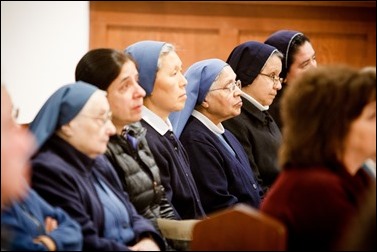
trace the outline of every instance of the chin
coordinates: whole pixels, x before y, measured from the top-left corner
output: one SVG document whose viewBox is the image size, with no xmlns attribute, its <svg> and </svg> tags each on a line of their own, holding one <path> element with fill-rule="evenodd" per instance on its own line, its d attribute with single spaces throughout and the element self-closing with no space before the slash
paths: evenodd
<svg viewBox="0 0 377 252">
<path fill-rule="evenodd" d="M 136 116 L 134 121 L 132 122 L 137 122 L 141 120 L 143 118 L 141 117 L 143 116 L 139 115 L 137 116 Z"/>
<path fill-rule="evenodd" d="M 107 148 L 107 146 L 105 146 L 105 147 L 92 152 L 90 155 L 87 155 L 92 158 L 96 158 L 101 155 L 102 155 L 106 152 Z"/>
<path fill-rule="evenodd" d="M 182 104 L 177 104 L 177 106 L 176 106 L 174 111 L 181 111 L 184 107 L 185 104 L 184 103 Z"/>
<path fill-rule="evenodd" d="M 106 142 L 106 146 L 103 148 L 99 154 L 100 156 L 100 154 L 104 154 L 106 152 L 107 148 L 107 144 Z"/>
</svg>

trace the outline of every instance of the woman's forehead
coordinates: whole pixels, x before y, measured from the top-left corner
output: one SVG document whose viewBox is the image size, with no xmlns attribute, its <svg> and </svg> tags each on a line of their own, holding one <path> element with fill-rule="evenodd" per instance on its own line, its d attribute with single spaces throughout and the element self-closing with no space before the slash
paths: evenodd
<svg viewBox="0 0 377 252">
<path fill-rule="evenodd" d="M 97 90 L 97 91 L 93 93 L 93 94 L 89 99 L 83 108 L 82 111 L 89 112 L 96 112 L 107 111 L 109 107 L 108 101 L 106 96 L 106 92 L 105 92 L 101 90 Z"/>
<path fill-rule="evenodd" d="M 182 62 L 177 53 L 173 51 L 172 51 L 168 53 L 167 54 L 162 56 L 161 59 L 161 68 L 164 69 L 173 69 L 178 67 L 181 68 L 182 66 Z"/>
</svg>

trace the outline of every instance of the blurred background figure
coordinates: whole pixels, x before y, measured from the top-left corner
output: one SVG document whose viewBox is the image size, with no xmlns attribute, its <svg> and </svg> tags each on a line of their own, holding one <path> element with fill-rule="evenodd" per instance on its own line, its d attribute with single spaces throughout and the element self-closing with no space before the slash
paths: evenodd
<svg viewBox="0 0 377 252">
<path fill-rule="evenodd" d="M 280 109 L 280 100 L 285 90 L 285 87 L 297 78 L 301 74 L 309 69 L 317 67 L 316 54 L 308 37 L 301 32 L 292 30 L 279 30 L 272 34 L 266 39 L 265 44 L 273 46 L 279 50 L 284 55 L 283 60 L 282 69 L 280 76 L 283 80 L 282 89 L 275 98 L 274 102 L 271 105 L 269 111 L 280 129 L 284 126 L 281 120 Z"/>
<path fill-rule="evenodd" d="M 15 117 L 17 113 L 17 109 L 13 107 L 12 101 L 8 92 L 4 85 L 1 85 L 1 207 L 11 202 L 11 201 L 20 199 L 26 196 L 28 188 L 27 182 L 29 181 L 30 173 L 30 167 L 29 160 L 35 148 L 35 143 L 32 135 L 27 130 L 16 124 Z"/>
<path fill-rule="evenodd" d="M 342 251 L 376 251 L 376 184 L 369 189 L 366 195 L 365 200 L 363 200 L 363 204 L 359 213 L 355 217 L 349 224 L 344 235 L 339 242 L 339 247 L 335 250 Z"/>
<path fill-rule="evenodd" d="M 74 220 L 64 211 L 60 207 L 54 208 L 49 204 L 32 189 L 29 189 L 28 195 L 22 200 L 13 202 L 10 206 L 2 209 L 1 219 L 2 235 L 2 248 L 6 250 L 17 251 L 43 251 L 47 250 L 52 251 L 77 251 L 82 249 L 83 238 L 80 225 Z"/>
<path fill-rule="evenodd" d="M 263 190 L 264 195 L 275 180 L 280 170 L 278 166 L 277 154 L 281 141 L 281 135 L 280 130 L 269 113 L 269 107 L 279 93 L 282 86 L 282 81 L 279 77 L 282 67 L 282 54 L 274 47 L 255 41 L 247 41 L 234 48 L 226 61 L 232 68 L 241 82 L 243 92 L 241 96 L 243 104 L 241 110 L 241 114 L 228 120 L 224 121 L 224 127 L 234 134 L 242 145 L 246 152 L 251 166 L 259 184 Z"/>
<path fill-rule="evenodd" d="M 288 243 L 288 250 L 303 250 L 309 248 L 315 250 L 334 250 L 338 242 L 347 230 L 350 223 L 364 206 L 366 193 L 375 182 L 361 167 L 365 160 L 376 156 L 376 73 L 366 72 L 346 67 L 335 66 L 315 69 L 302 75 L 287 88 L 282 100 L 282 118 L 284 123 L 282 144 L 279 154 L 279 161 L 283 170 L 262 203 L 261 210 L 282 221 L 287 227 L 289 236 Z"/>
<path fill-rule="evenodd" d="M 367 159 L 364 163 L 362 167 L 374 178 L 376 178 L 376 156 Z M 365 67 L 360 71 L 365 72 L 369 72 L 375 75 L 376 73 L 376 67 L 374 66 L 368 66 L 366 67 Z"/>
</svg>

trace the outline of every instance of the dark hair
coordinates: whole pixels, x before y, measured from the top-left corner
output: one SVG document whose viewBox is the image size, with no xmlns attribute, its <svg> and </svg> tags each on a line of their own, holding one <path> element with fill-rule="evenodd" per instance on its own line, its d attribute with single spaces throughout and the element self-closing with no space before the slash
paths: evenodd
<svg viewBox="0 0 377 252">
<path fill-rule="evenodd" d="M 309 38 L 307 37 L 303 34 L 298 34 L 298 35 L 294 37 L 288 49 L 287 59 L 287 69 L 286 73 L 290 72 L 290 68 L 293 63 L 295 59 L 295 57 L 300 47 L 306 42 L 310 42 Z"/>
<path fill-rule="evenodd" d="M 91 50 L 84 55 L 79 62 L 76 67 L 75 74 L 76 81 L 80 80 L 94 85 L 101 89 L 106 91 L 111 83 L 117 78 L 120 73 L 122 67 L 126 62 L 131 61 L 136 64 L 132 57 L 129 55 L 117 50 L 108 48 L 99 48 Z"/>
<path fill-rule="evenodd" d="M 281 100 L 282 110 L 282 119 L 284 124 L 283 131 L 283 139 L 281 147 L 279 151 L 279 159 L 280 165 L 284 168 L 288 168 L 292 165 L 298 166 L 319 165 L 324 165 L 334 167 L 338 167 L 343 166 L 341 160 L 344 150 L 344 141 L 350 129 L 351 123 L 359 116 L 366 105 L 371 102 L 376 101 L 376 71 L 360 71 L 344 66 L 329 66 L 327 67 L 320 67 L 304 73 L 289 85 Z"/>
</svg>

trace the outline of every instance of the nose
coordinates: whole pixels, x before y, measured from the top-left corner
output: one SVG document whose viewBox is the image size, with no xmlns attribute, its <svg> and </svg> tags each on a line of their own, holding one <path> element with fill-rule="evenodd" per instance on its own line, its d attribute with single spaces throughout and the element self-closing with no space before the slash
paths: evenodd
<svg viewBox="0 0 377 252">
<path fill-rule="evenodd" d="M 110 135 L 114 135 L 116 133 L 116 129 L 114 125 L 111 120 L 108 120 L 106 123 L 106 133 Z"/>
<path fill-rule="evenodd" d="M 188 83 L 188 82 L 184 75 L 181 73 L 182 80 L 181 84 L 182 83 L 181 85 L 184 87 L 186 87 Z"/>
<path fill-rule="evenodd" d="M 146 93 L 144 89 L 139 85 L 140 84 L 136 82 L 136 91 L 137 97 L 145 97 Z"/>
<path fill-rule="evenodd" d="M 282 88 L 282 83 L 279 79 L 279 81 L 277 81 L 277 83 L 274 88 L 278 89 L 276 90 L 281 90 Z"/>
<path fill-rule="evenodd" d="M 234 95 L 235 97 L 240 96 L 241 96 L 242 92 L 242 89 L 237 86 L 236 86 L 234 90 Z"/>
</svg>

